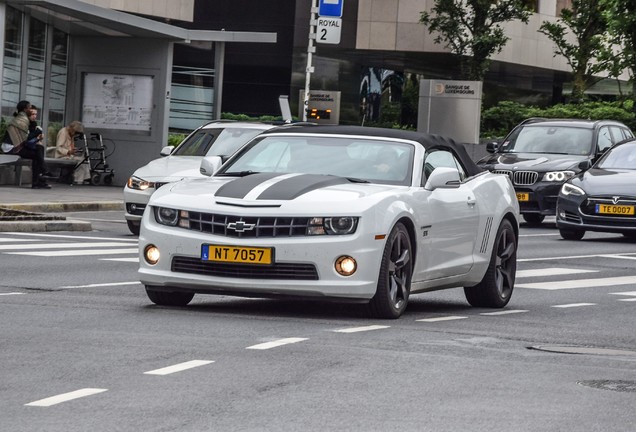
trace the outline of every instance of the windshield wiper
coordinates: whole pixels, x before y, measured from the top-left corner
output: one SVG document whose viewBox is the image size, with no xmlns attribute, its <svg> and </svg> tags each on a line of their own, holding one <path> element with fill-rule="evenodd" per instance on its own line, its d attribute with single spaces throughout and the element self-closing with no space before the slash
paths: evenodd
<svg viewBox="0 0 636 432">
<path fill-rule="evenodd" d="M 258 174 L 258 172 L 250 170 L 245 170 L 247 171 L 231 172 L 220 173 L 216 175 L 219 176 L 228 176 L 243 177 L 248 176 L 254 174 Z"/>
</svg>

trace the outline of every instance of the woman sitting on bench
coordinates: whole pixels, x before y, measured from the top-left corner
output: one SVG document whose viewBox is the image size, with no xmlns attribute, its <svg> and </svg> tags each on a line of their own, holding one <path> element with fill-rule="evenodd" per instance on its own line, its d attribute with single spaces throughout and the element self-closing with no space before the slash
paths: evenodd
<svg viewBox="0 0 636 432">
<path fill-rule="evenodd" d="M 29 102 L 24 100 L 17 103 L 16 111 L 7 128 L 7 132 L 14 147 L 9 153 L 16 154 L 23 158 L 32 160 L 32 188 L 37 189 L 51 189 L 50 185 L 46 183 L 45 177 L 51 177 L 51 174 L 47 171 L 44 159 L 44 147 L 41 141 L 43 141 L 40 134 L 29 139 L 29 128 L 31 120 L 35 121 L 35 118 L 30 119 L 28 115 L 32 107 Z M 37 111 L 31 114 L 37 116 Z"/>
</svg>

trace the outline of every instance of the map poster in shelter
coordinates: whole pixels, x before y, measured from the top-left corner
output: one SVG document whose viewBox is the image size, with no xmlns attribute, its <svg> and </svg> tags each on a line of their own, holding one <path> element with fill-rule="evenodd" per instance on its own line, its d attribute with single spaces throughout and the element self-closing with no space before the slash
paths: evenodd
<svg viewBox="0 0 636 432">
<path fill-rule="evenodd" d="M 118 129 L 123 130 L 150 131 L 151 125 L 153 82 L 153 76 L 113 74 L 85 73 L 83 85 L 83 97 L 82 122 L 86 128 Z"/>
</svg>

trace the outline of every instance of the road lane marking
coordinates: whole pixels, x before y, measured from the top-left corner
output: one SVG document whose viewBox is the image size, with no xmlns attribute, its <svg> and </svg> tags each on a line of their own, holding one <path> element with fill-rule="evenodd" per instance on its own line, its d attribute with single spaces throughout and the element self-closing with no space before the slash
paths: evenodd
<svg viewBox="0 0 636 432">
<path fill-rule="evenodd" d="M 30 406 L 47 407 L 80 398 L 97 394 L 107 391 L 107 389 L 91 388 L 82 389 L 54 396 L 43 399 L 25 404 L 25 406 Z"/>
<path fill-rule="evenodd" d="M 628 292 L 619 292 L 611 293 L 609 294 L 616 295 L 621 295 L 632 296 L 636 296 L 636 291 L 630 291 Z"/>
<path fill-rule="evenodd" d="M 579 288 L 599 287 L 608 286 L 623 285 L 636 284 L 636 276 L 621 276 L 621 277 L 586 279 L 563 281 L 558 281 L 534 283 L 529 283 L 515 284 L 515 288 L 524 288 L 550 290 L 570 289 Z"/>
<path fill-rule="evenodd" d="M 105 261 L 109 261 L 126 262 L 139 262 L 139 258 L 137 257 L 133 257 L 129 258 L 103 258 L 99 260 Z"/>
<path fill-rule="evenodd" d="M 430 323 L 437 322 L 455 320 L 465 319 L 469 317 L 463 316 L 446 316 L 444 317 L 432 318 L 422 319 L 418 319 L 415 321 L 422 322 L 426 322 Z"/>
<path fill-rule="evenodd" d="M 480 315 L 489 316 L 507 315 L 510 314 L 525 313 L 529 311 L 527 310 L 507 310 L 505 311 L 492 312 L 484 313 L 480 313 Z"/>
<path fill-rule="evenodd" d="M 543 269 L 521 270 L 516 272 L 516 278 L 537 277 L 555 276 L 564 275 L 584 273 L 589 273 L 598 272 L 598 270 L 587 270 L 567 268 L 545 268 Z"/>
<path fill-rule="evenodd" d="M 572 308 L 577 307 L 592 306 L 597 304 L 595 303 L 571 303 L 573 304 L 554 305 L 551 307 L 556 308 Z"/>
<path fill-rule="evenodd" d="M 620 299 L 617 301 L 628 302 L 636 302 L 636 298 L 629 298 L 625 299 Z"/>
<path fill-rule="evenodd" d="M 35 243 L 11 245 L 4 244 L 0 246 L 0 251 L 13 251 L 20 250 L 43 249 L 65 249 L 93 247 L 97 248 L 106 247 L 118 247 L 125 246 L 120 242 L 95 242 L 91 243 L 83 242 L 70 242 L 68 243 Z"/>
<path fill-rule="evenodd" d="M 334 332 L 345 333 L 352 333 L 368 331 L 390 328 L 390 326 L 380 325 L 370 325 L 368 326 L 356 327 L 350 328 L 346 328 L 335 330 L 334 331 Z"/>
<path fill-rule="evenodd" d="M 303 341 L 308 340 L 307 338 L 286 338 L 268 342 L 259 344 L 248 347 L 245 349 L 264 350 L 269 349 L 289 344 L 291 344 Z"/>
<path fill-rule="evenodd" d="M 0 296 L 17 295 L 22 295 L 26 293 L 18 292 L 9 292 L 7 293 L 0 293 Z"/>
<path fill-rule="evenodd" d="M 193 360 L 186 362 L 180 363 L 175 365 L 162 368 L 145 372 L 143 374 L 154 375 L 166 375 L 178 372 L 209 364 L 214 363 L 214 361 L 206 360 Z"/>
<path fill-rule="evenodd" d="M 636 256 L 631 256 L 613 255 L 600 255 L 600 257 L 609 258 L 623 259 L 636 260 Z"/>
<path fill-rule="evenodd" d="M 96 250 L 92 249 L 74 250 L 62 250 L 44 251 L 22 252 L 4 252 L 5 254 L 14 255 L 32 256 L 49 257 L 59 257 L 78 256 L 101 255 L 128 254 L 138 254 L 139 252 L 138 248 L 128 248 L 124 249 L 110 249 Z"/>
<path fill-rule="evenodd" d="M 131 282 L 122 282 L 104 283 L 88 284 L 84 285 L 66 286 L 59 287 L 56 289 L 71 289 L 92 288 L 97 287 L 116 286 L 137 285 L 142 283 L 139 281 L 133 281 Z"/>
<path fill-rule="evenodd" d="M 631 256 L 636 255 L 636 253 L 622 253 L 620 254 L 599 254 L 587 255 L 567 256 L 551 257 L 535 258 L 517 259 L 517 262 L 547 261 L 554 260 L 574 259 L 589 258 L 597 258 L 601 257 L 606 258 L 615 258 L 619 259 L 627 256 Z"/>
<path fill-rule="evenodd" d="M 105 240 L 113 241 L 132 242 L 138 242 L 137 238 L 129 239 L 131 238 L 123 238 L 101 237 L 81 236 L 77 236 L 54 234 L 31 233 L 21 232 L 8 232 L 4 234 L 7 234 L 20 236 L 37 237 L 64 238 L 75 239 Z M 26 239 L 23 241 L 31 241 Z"/>
<path fill-rule="evenodd" d="M 19 243 L 26 242 L 36 242 L 40 240 L 35 239 L 29 239 L 9 238 L 0 238 L 0 243 L 21 242 Z"/>
</svg>

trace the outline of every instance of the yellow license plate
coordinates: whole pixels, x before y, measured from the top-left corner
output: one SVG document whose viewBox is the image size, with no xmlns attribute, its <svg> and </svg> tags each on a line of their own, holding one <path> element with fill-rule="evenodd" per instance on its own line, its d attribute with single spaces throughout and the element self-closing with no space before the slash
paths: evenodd
<svg viewBox="0 0 636 432">
<path fill-rule="evenodd" d="M 516 194 L 518 201 L 525 201 L 523 202 L 529 201 L 530 194 L 528 193 L 516 193 Z"/>
<path fill-rule="evenodd" d="M 271 265 L 273 262 L 273 248 L 244 247 L 223 245 L 213 245 L 203 244 L 201 250 L 201 259 L 205 261 L 209 261 L 230 263 L 253 264 Z"/>
<path fill-rule="evenodd" d="M 602 204 L 596 204 L 596 213 L 599 214 L 626 215 L 624 216 L 630 215 L 630 216 L 635 214 L 635 207 L 633 206 L 616 205 Z"/>
</svg>

